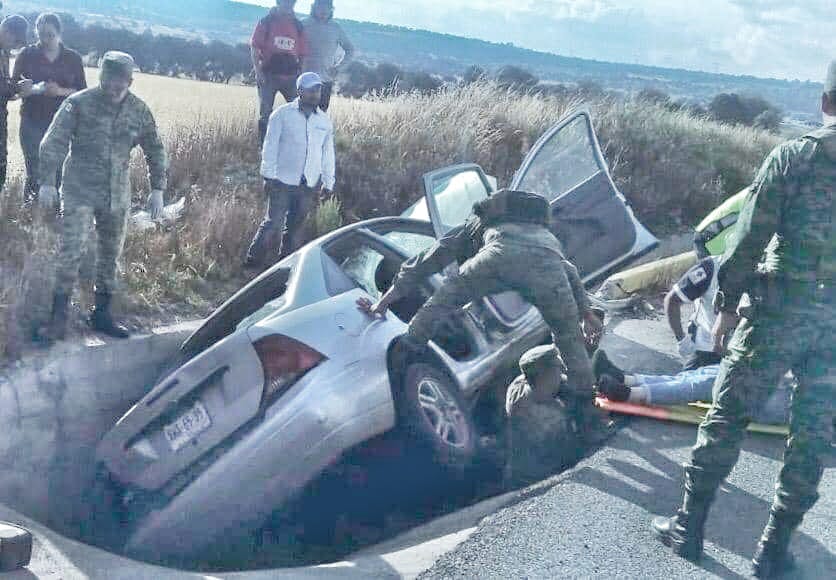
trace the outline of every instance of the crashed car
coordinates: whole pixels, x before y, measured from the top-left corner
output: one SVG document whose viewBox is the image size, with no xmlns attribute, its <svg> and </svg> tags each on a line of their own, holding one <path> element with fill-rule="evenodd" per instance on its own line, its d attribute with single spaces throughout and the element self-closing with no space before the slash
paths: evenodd
<svg viewBox="0 0 836 580">
<path fill-rule="evenodd" d="M 515 365 L 523 352 L 548 339 L 547 327 L 536 310 L 511 292 L 471 303 L 433 339 L 429 353 L 413 359 L 395 356 L 397 339 L 406 331 L 408 321 L 442 281 L 437 275 L 394 305 L 383 318 L 370 318 L 356 307 L 358 298 L 378 299 L 387 289 L 402 264 L 466 218 L 473 204 L 491 194 L 494 182 L 477 165 L 467 164 L 437 170 L 423 177 L 425 196 L 402 216 L 365 220 L 321 237 L 270 268 L 217 309 L 181 347 L 179 362 L 102 438 L 96 456 L 118 488 L 119 502 L 129 514 L 130 532 L 125 548 L 128 554 L 149 558 L 189 554 L 223 542 L 227 536 L 256 527 L 347 451 L 391 429 L 402 428 L 416 448 L 427 450 L 435 462 L 453 469 L 470 464 L 476 454 L 478 435 L 469 412 L 494 377 Z M 654 248 L 658 241 L 638 222 L 611 179 L 588 113 L 580 110 L 561 121 L 540 139 L 521 165 L 510 187 L 545 194 L 552 204 L 554 231 L 589 284 Z"/>
</svg>

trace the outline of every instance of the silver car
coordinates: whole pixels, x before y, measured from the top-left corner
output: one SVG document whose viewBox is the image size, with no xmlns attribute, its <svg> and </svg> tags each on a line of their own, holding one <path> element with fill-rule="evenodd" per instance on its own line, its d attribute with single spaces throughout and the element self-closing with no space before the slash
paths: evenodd
<svg viewBox="0 0 836 580">
<path fill-rule="evenodd" d="M 155 559 L 193 554 L 257 526 L 351 448 L 397 427 L 439 464 L 456 470 L 469 464 L 476 453 L 477 434 L 469 412 L 493 377 L 513 366 L 523 352 L 548 338 L 547 328 L 536 310 L 511 293 L 471 303 L 434 338 L 430 354 L 418 359 L 403 356 L 394 346 L 409 320 L 442 280 L 436 275 L 399 302 L 381 319 L 371 319 L 356 308 L 358 298 L 376 299 L 387 289 L 402 263 L 466 218 L 475 202 L 491 194 L 492 182 L 477 165 L 457 165 L 424 176 L 425 197 L 401 216 L 359 222 L 319 238 L 269 269 L 226 302 L 182 345 L 178 362 L 113 428 L 98 445 L 97 457 L 119 489 L 119 503 L 129 514 L 128 554 Z M 517 172 L 511 187 L 546 194 L 553 205 L 555 232 L 589 284 L 653 248 L 658 241 L 638 222 L 613 183 L 586 111 L 569 115 L 540 139 Z"/>
</svg>

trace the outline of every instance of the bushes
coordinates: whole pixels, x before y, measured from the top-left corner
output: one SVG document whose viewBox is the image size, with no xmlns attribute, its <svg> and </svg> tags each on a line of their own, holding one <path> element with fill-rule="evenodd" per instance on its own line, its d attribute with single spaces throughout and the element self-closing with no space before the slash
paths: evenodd
<svg viewBox="0 0 836 580">
<path fill-rule="evenodd" d="M 239 265 L 264 210 L 252 102 L 235 107 L 235 99 L 250 98 L 250 90 L 139 75 L 137 86 L 139 95 L 147 98 L 164 131 L 171 164 L 168 200 L 187 196 L 185 216 L 174 228 L 129 234 L 123 261 L 127 289 L 119 309 L 144 323 L 205 314 L 247 280 Z M 401 213 L 421 195 L 420 175 L 435 168 L 461 162 L 477 162 L 507 186 L 533 141 L 579 103 L 575 96 L 521 94 L 481 81 L 463 87 L 442 89 L 431 95 L 409 94 L 367 97 L 361 100 L 335 99 L 331 110 L 337 133 L 337 198 L 322 202 L 313 219 L 317 233 L 329 231 L 346 221 Z M 723 198 L 747 185 L 764 155 L 777 143 L 777 137 L 754 129 L 720 124 L 645 102 L 619 102 L 608 98 L 588 101 L 600 140 L 616 181 L 644 223 L 658 234 L 688 229 Z M 56 240 L 55 228 L 20 204 L 20 179 L 13 178 L 0 204 L 0 236 L 5 251 L 0 257 L 0 302 L 5 308 L 0 323 L 0 348 L 14 356 L 25 341 L 33 319 L 46 313 L 52 281 L 49 271 Z M 132 171 L 136 205 L 142 202 L 148 186 L 142 155 L 135 155 Z M 87 303 L 86 291 L 79 296 Z"/>
</svg>

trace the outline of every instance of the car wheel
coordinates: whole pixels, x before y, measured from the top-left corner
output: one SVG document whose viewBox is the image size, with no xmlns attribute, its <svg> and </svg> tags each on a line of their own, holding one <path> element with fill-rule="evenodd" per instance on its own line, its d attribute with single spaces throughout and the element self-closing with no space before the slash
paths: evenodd
<svg viewBox="0 0 836 580">
<path fill-rule="evenodd" d="M 402 387 L 396 401 L 400 423 L 411 443 L 428 452 L 433 462 L 442 468 L 461 473 L 473 463 L 477 448 L 477 432 L 473 421 L 462 396 L 447 374 L 428 364 L 415 362 L 407 368 Z"/>
</svg>

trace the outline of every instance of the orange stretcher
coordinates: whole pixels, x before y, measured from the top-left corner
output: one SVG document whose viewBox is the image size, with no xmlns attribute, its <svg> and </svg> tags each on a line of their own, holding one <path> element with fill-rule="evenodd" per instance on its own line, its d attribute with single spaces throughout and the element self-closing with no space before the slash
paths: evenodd
<svg viewBox="0 0 836 580">
<path fill-rule="evenodd" d="M 614 413 L 644 417 L 659 420 L 698 425 L 702 422 L 710 405 L 706 403 L 695 403 L 684 406 L 655 407 L 623 402 L 616 402 L 600 397 L 596 401 L 597 405 L 601 408 Z M 757 423 L 751 423 L 747 429 L 752 432 L 774 435 L 788 435 L 788 427 L 784 425 L 777 425 Z"/>
</svg>

